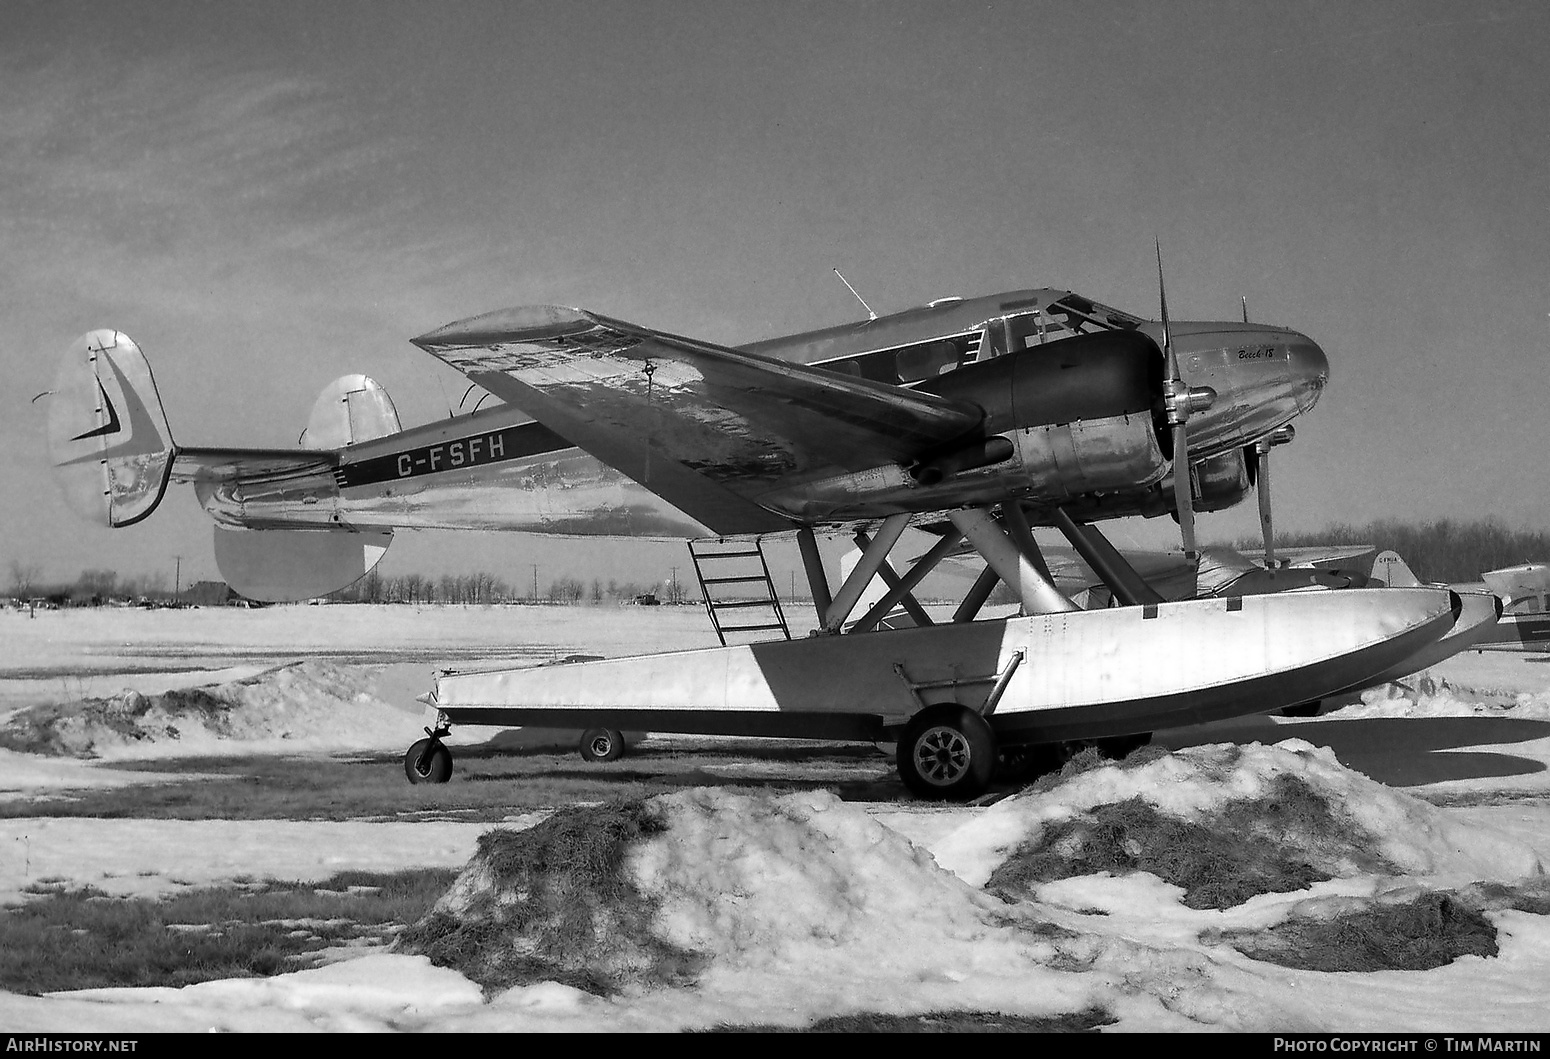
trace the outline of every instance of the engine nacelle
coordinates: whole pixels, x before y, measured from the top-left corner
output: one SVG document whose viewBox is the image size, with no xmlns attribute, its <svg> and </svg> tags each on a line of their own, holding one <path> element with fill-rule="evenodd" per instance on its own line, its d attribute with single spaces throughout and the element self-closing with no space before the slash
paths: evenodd
<svg viewBox="0 0 1550 1059">
<path fill-rule="evenodd" d="M 1143 413 L 1029 428 L 1017 431 L 1013 436 L 1021 474 L 1028 484 L 1025 496 L 1029 501 L 1061 503 L 1084 495 L 1142 488 L 1162 480 L 1168 473 L 1170 465 L 1161 448 L 1150 414 Z"/>
<path fill-rule="evenodd" d="M 879 467 L 781 488 L 756 498 L 759 504 L 799 521 L 841 520 L 999 502 L 1012 495 L 1032 504 L 1082 504 L 1115 491 L 1131 495 L 1151 489 L 1167 475 L 1169 464 L 1163 443 L 1167 430 L 1160 417 L 1163 375 L 1163 356 L 1149 336 L 1133 331 L 1108 331 L 1078 336 L 1009 353 L 922 382 L 920 390 L 979 406 L 987 413 L 979 431 L 923 456 L 911 468 Z"/>
<path fill-rule="evenodd" d="M 1016 448 L 1015 466 L 1002 469 L 1028 481 L 1027 500 L 1061 502 L 1087 493 L 1143 489 L 1161 480 L 1167 471 L 1166 424 L 1158 420 L 1165 368 L 1160 350 L 1150 337 L 1138 331 L 1103 331 L 1027 348 L 926 381 L 920 388 L 945 397 L 973 402 L 986 410 L 985 433 L 1008 436 Z"/>
<path fill-rule="evenodd" d="M 918 389 L 952 399 L 976 403 L 986 411 L 985 435 L 1002 434 L 1019 429 L 1129 416 L 1151 417 L 1160 433 L 1167 424 L 1158 420 L 1163 380 L 1164 361 L 1157 345 L 1147 335 L 1134 331 L 1107 331 L 1074 337 L 1006 354 L 923 382 Z"/>
<path fill-rule="evenodd" d="M 1152 517 L 1173 514 L 1175 510 L 1172 473 L 1168 469 L 1157 483 L 1147 488 L 1088 494 L 1059 505 L 1075 520 L 1085 522 L 1132 516 Z M 1245 449 L 1232 451 L 1195 463 L 1192 477 L 1194 510 L 1212 512 L 1232 507 L 1243 500 L 1253 490 L 1254 474 Z M 1049 521 L 1048 514 L 1033 512 L 1034 520 L 1042 524 Z"/>
</svg>

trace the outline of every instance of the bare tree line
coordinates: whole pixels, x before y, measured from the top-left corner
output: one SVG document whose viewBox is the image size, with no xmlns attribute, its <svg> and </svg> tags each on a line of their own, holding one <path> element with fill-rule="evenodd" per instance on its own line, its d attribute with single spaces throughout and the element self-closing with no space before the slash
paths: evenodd
<svg viewBox="0 0 1550 1059">
<path fill-rule="evenodd" d="M 359 582 L 328 597 L 343 602 L 479 605 L 483 604 L 532 602 L 563 605 L 618 603 L 633 601 L 648 594 L 658 595 L 661 583 L 644 586 L 635 582 L 593 579 L 589 585 L 572 576 L 563 576 L 551 581 L 547 589 L 535 596 L 531 586 L 513 587 L 503 579 L 487 572 L 459 575 L 445 575 L 435 578 L 413 573 L 390 577 L 374 570 Z M 682 586 L 677 586 L 680 599 L 666 599 L 673 594 L 670 590 L 661 596 L 668 602 L 682 602 Z"/>
<path fill-rule="evenodd" d="M 111 569 L 91 569 L 82 571 L 73 582 L 58 583 L 44 582 L 40 565 L 13 560 L 9 564 L 9 587 L 11 597 L 22 601 L 42 597 L 57 601 L 69 601 L 77 603 L 100 602 L 115 599 L 169 599 L 173 594 L 166 589 L 166 577 L 159 573 L 123 577 Z"/>
<path fill-rule="evenodd" d="M 1531 561 L 1550 561 L 1550 533 L 1510 530 L 1493 520 L 1462 522 L 1445 519 L 1417 525 L 1386 518 L 1361 525 L 1335 524 L 1319 530 L 1277 535 L 1277 543 L 1284 547 L 1366 545 L 1397 551 L 1420 579 L 1441 582 L 1475 581 L 1482 572 Z M 432 577 L 414 573 L 392 576 L 374 570 L 355 585 L 331 595 L 332 599 L 355 602 L 478 604 L 528 602 L 571 605 L 628 602 L 650 595 L 665 603 L 685 602 L 687 595 L 680 581 L 643 583 L 593 578 L 589 583 L 568 574 L 550 581 L 547 590 L 535 594 L 531 584 L 517 587 L 488 572 Z M 86 569 L 72 582 L 45 582 L 40 565 L 13 558 L 8 564 L 10 597 L 21 601 L 39 597 L 79 603 L 117 599 L 172 599 L 164 573 L 125 576 L 108 569 Z M 1252 556 L 1260 547 L 1259 539 L 1238 541 L 1234 546 Z"/>
<path fill-rule="evenodd" d="M 1386 518 L 1357 526 L 1337 524 L 1314 531 L 1275 535 L 1278 547 L 1368 545 L 1397 552 L 1420 580 L 1447 583 L 1475 582 L 1483 572 L 1533 561 L 1550 561 L 1550 532 L 1513 531 L 1492 520 L 1461 522 L 1445 519 L 1423 524 L 1412 524 Z M 1240 542 L 1235 546 L 1251 556 L 1263 546 L 1258 538 Z"/>
</svg>

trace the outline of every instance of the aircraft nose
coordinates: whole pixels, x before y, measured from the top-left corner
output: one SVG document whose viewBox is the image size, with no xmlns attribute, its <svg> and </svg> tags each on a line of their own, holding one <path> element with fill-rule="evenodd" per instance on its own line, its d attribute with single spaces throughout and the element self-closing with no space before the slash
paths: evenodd
<svg viewBox="0 0 1550 1059">
<path fill-rule="evenodd" d="M 1305 397 L 1310 408 L 1327 383 L 1329 376 L 1329 364 L 1327 356 L 1319 345 L 1307 336 L 1293 332 L 1288 343 L 1288 368 L 1291 379 Z"/>
</svg>

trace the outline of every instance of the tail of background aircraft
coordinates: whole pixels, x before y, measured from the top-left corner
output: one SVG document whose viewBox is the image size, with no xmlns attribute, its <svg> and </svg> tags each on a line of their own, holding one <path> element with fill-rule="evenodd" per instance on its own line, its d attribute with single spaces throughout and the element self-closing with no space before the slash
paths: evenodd
<svg viewBox="0 0 1550 1059">
<path fill-rule="evenodd" d="M 1391 587 L 1414 587 L 1420 585 L 1419 581 L 1401 557 L 1392 550 L 1386 550 L 1379 553 L 1374 559 L 1372 577 L 1373 581 L 1380 581 Z"/>
<path fill-rule="evenodd" d="M 136 524 L 154 511 L 173 479 L 214 489 L 250 459 L 274 466 L 276 451 L 180 448 L 173 440 L 148 362 L 138 345 L 122 332 L 103 328 L 84 335 L 69 347 L 60 363 L 50 396 L 48 436 L 51 461 L 68 505 L 88 521 L 117 528 Z M 255 600 L 292 601 L 326 595 L 357 582 L 379 562 L 392 539 L 391 530 L 353 531 L 344 526 L 311 530 L 249 530 L 214 527 L 214 553 L 223 579 L 236 591 Z M 392 400 L 377 382 L 363 375 L 348 375 L 329 383 L 318 396 L 301 439 L 302 451 L 333 451 L 398 432 L 401 428 Z"/>
</svg>

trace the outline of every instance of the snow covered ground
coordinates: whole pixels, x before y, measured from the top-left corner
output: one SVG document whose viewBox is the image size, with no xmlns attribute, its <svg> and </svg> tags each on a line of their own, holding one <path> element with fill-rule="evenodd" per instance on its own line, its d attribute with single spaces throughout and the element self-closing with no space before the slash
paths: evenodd
<svg viewBox="0 0 1550 1059">
<path fill-rule="evenodd" d="M 659 898 L 664 936 L 712 956 L 697 984 L 604 1000 L 553 983 L 512 989 L 488 1000 L 464 977 L 411 955 L 379 954 L 273 978 L 211 982 L 179 989 L 105 989 L 32 998 L 0 993 L 0 1024 L 13 1031 L 666 1029 L 746 1022 L 806 1023 L 832 1013 L 969 1008 L 1038 1015 L 1106 1007 L 1123 1030 L 1541 1031 L 1550 1029 L 1550 917 L 1509 910 L 1492 912 L 1501 948 L 1496 958 L 1463 957 L 1438 970 L 1349 973 L 1298 971 L 1246 958 L 1215 933 L 1479 882 L 1543 877 L 1550 848 L 1550 665 L 1533 656 L 1468 654 L 1436 668 L 1412 690 L 1379 692 L 1326 717 L 1304 720 L 1258 717 L 1163 735 L 1174 754 L 1136 770 L 1097 769 L 1046 793 L 1013 797 L 986 808 L 847 804 L 822 791 L 767 798 L 702 787 L 664 800 L 672 826 L 640 848 L 631 866 L 644 889 Z M 208 752 L 213 744 L 253 751 L 403 747 L 422 721 L 416 703 L 437 661 L 539 660 L 571 653 L 624 654 L 713 643 L 703 613 L 691 608 L 516 608 L 290 607 L 256 610 L 0 613 L 0 714 L 42 703 L 244 680 L 245 724 L 223 734 L 98 747 L 105 757 Z M 1347 873 L 1293 894 L 1265 894 L 1223 911 L 1187 908 L 1178 889 L 1148 874 L 1090 876 L 1042 885 L 1029 900 L 1010 906 L 980 887 L 1019 841 L 1090 806 L 1137 796 L 1163 811 L 1189 816 L 1262 791 L 1286 774 L 1309 783 L 1375 836 L 1398 874 Z M 0 821 L 0 901 L 41 878 L 141 895 L 238 877 L 321 878 L 347 868 L 387 869 L 466 862 L 484 825 L 348 822 L 15 819 Z M 17 798 L 40 789 L 149 781 L 155 774 L 114 772 L 74 758 L 0 752 L 1 787 Z"/>
</svg>

